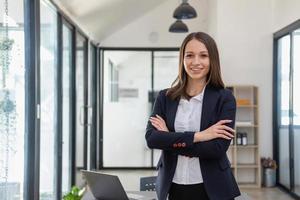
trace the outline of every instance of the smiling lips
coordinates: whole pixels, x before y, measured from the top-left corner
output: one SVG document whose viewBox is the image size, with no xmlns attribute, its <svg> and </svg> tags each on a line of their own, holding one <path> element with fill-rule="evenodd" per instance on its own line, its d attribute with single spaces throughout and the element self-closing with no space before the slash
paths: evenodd
<svg viewBox="0 0 300 200">
<path fill-rule="evenodd" d="M 192 67 L 194 68 L 191 68 L 191 71 L 195 72 L 199 72 L 205 68 Z"/>
</svg>

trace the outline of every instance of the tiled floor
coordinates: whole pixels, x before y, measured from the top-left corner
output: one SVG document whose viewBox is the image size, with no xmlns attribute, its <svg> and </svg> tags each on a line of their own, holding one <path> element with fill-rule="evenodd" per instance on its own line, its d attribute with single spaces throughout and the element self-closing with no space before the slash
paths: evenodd
<svg viewBox="0 0 300 200">
<path fill-rule="evenodd" d="M 287 194 L 278 188 L 276 187 L 272 188 L 268 188 L 252 189 L 241 189 L 241 192 L 247 193 L 253 200 L 294 200 L 291 196 Z"/>
</svg>

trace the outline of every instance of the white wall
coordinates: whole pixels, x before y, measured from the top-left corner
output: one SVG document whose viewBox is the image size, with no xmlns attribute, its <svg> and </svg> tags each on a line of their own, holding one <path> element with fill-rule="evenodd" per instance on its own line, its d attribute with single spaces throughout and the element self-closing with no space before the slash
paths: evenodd
<svg viewBox="0 0 300 200">
<path fill-rule="evenodd" d="M 300 1 L 298 0 L 283 0 L 285 1 L 279 0 L 272 0 L 273 4 L 272 6 L 273 10 L 273 15 L 272 28 L 272 32 L 275 32 L 285 27 L 299 19 L 300 19 L 300 11 L 299 13 L 300 7 Z"/>
<path fill-rule="evenodd" d="M 217 37 L 218 29 L 218 4 L 218 0 L 209 0 L 208 5 L 208 14 L 207 19 L 208 17 L 207 24 L 207 33 L 211 35 L 216 41 L 218 43 Z"/>
</svg>

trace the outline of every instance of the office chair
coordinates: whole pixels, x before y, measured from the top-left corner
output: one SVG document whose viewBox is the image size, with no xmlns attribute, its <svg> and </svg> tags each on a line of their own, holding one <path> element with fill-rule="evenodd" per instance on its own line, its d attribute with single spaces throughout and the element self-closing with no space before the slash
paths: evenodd
<svg viewBox="0 0 300 200">
<path fill-rule="evenodd" d="M 140 191 L 155 191 L 155 188 L 156 176 L 151 176 L 149 177 L 141 177 L 140 180 Z"/>
</svg>

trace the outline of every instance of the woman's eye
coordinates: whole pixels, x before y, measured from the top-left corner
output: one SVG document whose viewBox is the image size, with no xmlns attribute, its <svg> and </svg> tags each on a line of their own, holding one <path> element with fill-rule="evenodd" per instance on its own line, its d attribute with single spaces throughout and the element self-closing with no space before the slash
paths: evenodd
<svg viewBox="0 0 300 200">
<path fill-rule="evenodd" d="M 203 54 L 203 55 L 200 56 L 202 57 L 208 57 L 208 55 L 207 54 Z"/>
<path fill-rule="evenodd" d="M 193 56 L 191 54 L 189 54 L 185 56 L 185 57 L 189 58 Z"/>
</svg>

